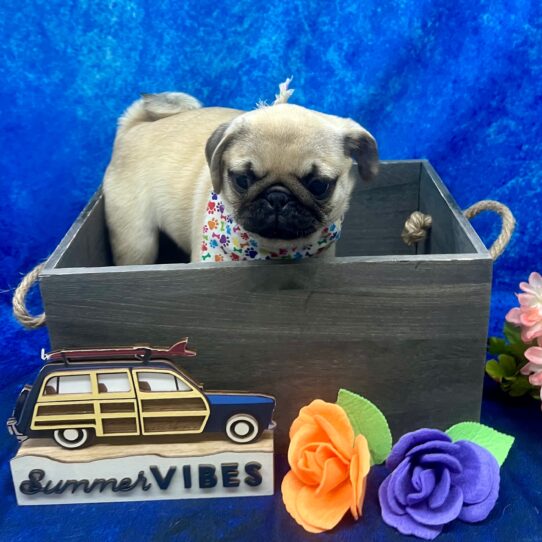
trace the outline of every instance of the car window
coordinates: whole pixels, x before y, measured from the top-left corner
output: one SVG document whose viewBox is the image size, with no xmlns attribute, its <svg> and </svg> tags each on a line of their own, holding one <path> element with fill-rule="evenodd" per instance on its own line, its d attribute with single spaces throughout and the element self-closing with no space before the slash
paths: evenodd
<svg viewBox="0 0 542 542">
<path fill-rule="evenodd" d="M 49 379 L 46 383 L 43 393 L 43 395 L 54 395 L 58 394 L 58 377 L 54 377 Z"/>
<path fill-rule="evenodd" d="M 75 375 L 67 375 L 52 377 L 46 383 L 44 391 L 44 395 L 80 394 L 91 393 L 91 388 L 90 375 L 86 374 L 82 375 L 79 374 Z"/>
<path fill-rule="evenodd" d="M 124 372 L 120 372 L 118 373 L 105 373 L 97 375 L 98 389 L 98 393 L 116 393 L 129 392 L 131 388 L 128 376 L 128 374 Z"/>
<path fill-rule="evenodd" d="M 138 372 L 137 375 L 138 376 L 139 390 L 143 392 L 163 392 L 186 391 L 190 391 L 191 389 L 185 382 L 171 374 L 159 372 Z"/>
</svg>

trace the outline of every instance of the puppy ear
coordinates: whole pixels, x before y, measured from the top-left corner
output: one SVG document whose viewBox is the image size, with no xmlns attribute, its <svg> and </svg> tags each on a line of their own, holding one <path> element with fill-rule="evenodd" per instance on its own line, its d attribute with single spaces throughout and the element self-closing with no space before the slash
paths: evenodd
<svg viewBox="0 0 542 542">
<path fill-rule="evenodd" d="M 233 139 L 233 135 L 224 135 L 231 123 L 224 123 L 219 126 L 215 130 L 206 143 L 205 152 L 206 158 L 210 171 L 214 191 L 218 194 L 221 191 L 223 182 L 223 165 L 222 156 L 224 152 Z"/>
<path fill-rule="evenodd" d="M 366 181 L 372 181 L 377 174 L 379 167 L 379 158 L 377 144 L 371 134 L 356 123 L 357 129 L 347 134 L 344 139 L 344 150 L 345 154 L 357 162 L 358 170 L 360 177 Z"/>
</svg>

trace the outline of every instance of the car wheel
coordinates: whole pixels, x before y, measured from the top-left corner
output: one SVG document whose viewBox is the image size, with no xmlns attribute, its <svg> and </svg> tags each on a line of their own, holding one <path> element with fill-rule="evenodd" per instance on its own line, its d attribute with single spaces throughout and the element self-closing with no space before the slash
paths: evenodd
<svg viewBox="0 0 542 542">
<path fill-rule="evenodd" d="M 244 444 L 254 441 L 259 436 L 259 423 L 254 417 L 248 414 L 235 414 L 229 418 L 226 424 L 226 435 L 232 442 Z"/>
<path fill-rule="evenodd" d="M 56 443 L 60 446 L 67 449 L 73 449 L 80 448 L 88 444 L 91 439 L 91 434 L 88 429 L 84 429 L 68 428 L 70 429 L 54 430 L 53 437 Z"/>
</svg>

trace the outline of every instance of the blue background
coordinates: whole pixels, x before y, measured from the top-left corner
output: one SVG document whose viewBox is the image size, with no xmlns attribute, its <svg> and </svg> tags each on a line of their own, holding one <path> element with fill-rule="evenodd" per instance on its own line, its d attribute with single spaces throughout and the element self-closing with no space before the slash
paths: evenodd
<svg viewBox="0 0 542 542">
<path fill-rule="evenodd" d="M 1 354 L 0 359 L 0 421 L 8 416 L 21 384 L 31 381 L 40 361 L 37 353 L 47 342 L 45 331 L 23 332 L 11 317 L 10 298 L 21 275 L 49 255 L 100 182 L 111 152 L 117 116 L 142 92 L 178 90 L 193 94 L 205 104 L 251 109 L 260 99 L 272 101 L 278 83 L 293 74 L 294 103 L 361 121 L 378 138 L 382 159 L 429 158 L 463 208 L 486 197 L 507 203 L 518 218 L 517 234 L 504 256 L 495 264 L 491 333 L 499 333 L 505 311 L 514 304 L 517 283 L 540 266 L 542 207 L 542 7 L 539 1 L 418 0 L 318 1 L 254 2 L 249 0 L 127 1 L 3 1 L 0 7 L 0 319 Z M 71 540 L 88 540 L 91 535 L 107 540 L 216 539 L 298 539 L 303 533 L 283 511 L 279 495 L 273 499 L 129 504 L 95 507 L 17 509 L 6 464 L 15 451 L 15 443 L 1 431 L 0 540 L 46 540 L 69 535 Z M 503 472 L 501 499 L 485 525 L 474 527 L 453 524 L 440 539 L 542 540 L 536 529 L 542 510 L 542 456 L 539 443 L 542 417 L 535 402 L 506 403 L 491 385 L 486 388 L 483 419 L 496 427 L 519 436 Z M 354 527 L 348 522 L 322 540 L 393 540 L 395 533 L 380 522 L 373 490 L 385 474 L 382 468 L 372 472 L 364 521 Z M 493 216 L 475 219 L 475 226 L 488 244 L 498 234 L 498 222 Z M 279 457 L 278 472 L 285 472 L 284 461 Z"/>
</svg>

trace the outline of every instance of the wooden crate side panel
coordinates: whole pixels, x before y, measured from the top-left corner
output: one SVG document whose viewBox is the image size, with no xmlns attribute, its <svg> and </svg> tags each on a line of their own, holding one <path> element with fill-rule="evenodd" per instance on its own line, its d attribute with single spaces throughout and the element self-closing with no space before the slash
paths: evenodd
<svg viewBox="0 0 542 542">
<path fill-rule="evenodd" d="M 419 211 L 432 216 L 432 226 L 428 238 L 424 244 L 420 246 L 424 253 L 439 254 L 457 254 L 474 253 L 487 254 L 487 250 L 442 182 L 440 178 L 428 162 L 424 162 L 421 172 L 420 183 L 420 198 Z"/>
<path fill-rule="evenodd" d="M 382 162 L 377 178 L 370 182 L 358 181 L 353 193 L 351 203 L 344 222 L 341 239 L 337 244 L 337 256 L 379 255 L 392 254 L 415 254 L 415 247 L 408 247 L 400 237 L 405 221 L 412 212 L 418 210 L 419 182 L 421 167 L 421 161 L 402 161 L 400 162 Z"/>
<path fill-rule="evenodd" d="M 91 267 L 110 266 L 112 262 L 108 231 L 106 227 L 104 197 L 100 188 L 79 216 L 48 261 L 47 268 Z"/>
<path fill-rule="evenodd" d="M 182 359 L 182 366 L 209 389 L 232 389 L 268 392 L 277 396 L 278 445 L 284 450 L 288 427 L 301 406 L 318 397 L 334 402 L 339 387 L 351 389 L 376 402 L 388 416 L 395 436 L 424 424 L 442 428 L 464 419 L 478 419 L 488 318 L 491 261 L 487 259 L 450 261 L 333 262 L 320 265 L 310 262 L 257 266 L 187 268 L 181 272 L 164 267 L 160 270 L 43 275 L 42 286 L 52 347 L 127 345 L 138 343 L 169 345 L 186 335 L 200 357 Z"/>
</svg>

